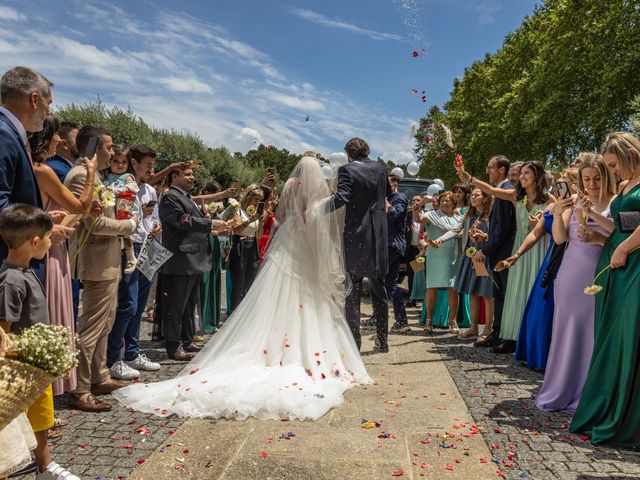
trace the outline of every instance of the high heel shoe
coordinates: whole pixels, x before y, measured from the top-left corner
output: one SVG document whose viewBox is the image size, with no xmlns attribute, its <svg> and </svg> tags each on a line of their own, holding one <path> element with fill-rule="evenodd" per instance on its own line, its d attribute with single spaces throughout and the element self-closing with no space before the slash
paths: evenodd
<svg viewBox="0 0 640 480">
<path fill-rule="evenodd" d="M 448 328 L 450 333 L 456 334 L 460 334 L 460 330 L 458 326 L 457 321 L 454 319 L 450 319 L 448 322 Z"/>
<path fill-rule="evenodd" d="M 426 323 L 423 329 L 423 332 L 430 335 L 433 334 L 433 320 L 431 319 L 427 319 Z"/>
</svg>

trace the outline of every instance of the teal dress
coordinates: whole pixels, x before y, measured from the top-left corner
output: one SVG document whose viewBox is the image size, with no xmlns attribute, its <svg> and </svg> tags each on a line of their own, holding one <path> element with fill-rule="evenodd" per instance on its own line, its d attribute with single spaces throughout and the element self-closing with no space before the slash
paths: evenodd
<svg viewBox="0 0 640 480">
<path fill-rule="evenodd" d="M 586 383 L 570 428 L 572 432 L 588 435 L 592 444 L 602 444 L 625 449 L 640 450 L 640 297 L 640 250 L 629 253 L 624 267 L 616 269 L 606 269 L 595 282 L 603 290 L 595 295 L 595 330 L 594 347 Z M 616 228 L 603 246 L 596 272 L 601 272 L 607 267 L 617 246 L 629 236 L 632 232 L 622 232 L 619 217 L 620 212 L 640 212 L 640 184 L 624 195 L 620 195 L 613 200 L 610 209 Z"/>
<path fill-rule="evenodd" d="M 219 325 L 221 306 L 221 278 L 222 256 L 218 237 L 210 236 L 209 239 L 213 254 L 213 266 L 211 270 L 202 274 L 200 291 L 201 303 L 201 319 L 204 333 L 209 334 L 215 333 Z"/>
<path fill-rule="evenodd" d="M 500 339 L 517 341 L 527 299 L 534 284 L 545 255 L 545 241 L 538 241 L 532 248 L 519 258 L 509 271 L 508 279 L 502 316 L 502 323 L 500 333 Z M 544 210 L 546 204 L 535 204 L 530 212 L 526 206 L 526 197 L 516 203 L 515 211 L 516 221 L 516 233 L 512 253 L 514 255 L 530 231 L 528 223 L 528 217 Z"/>
</svg>

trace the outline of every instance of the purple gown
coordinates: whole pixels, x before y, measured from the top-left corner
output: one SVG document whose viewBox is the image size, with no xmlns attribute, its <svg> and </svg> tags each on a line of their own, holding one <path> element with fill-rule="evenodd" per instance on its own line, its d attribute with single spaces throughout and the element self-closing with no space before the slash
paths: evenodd
<svg viewBox="0 0 640 480">
<path fill-rule="evenodd" d="M 535 402 L 536 406 L 542 410 L 553 411 L 557 410 L 574 413 L 578 405 L 589 368 L 594 342 L 595 296 L 584 294 L 584 289 L 593 283 L 596 268 L 602 247 L 592 243 L 583 242 L 577 237 L 578 222 L 574 211 L 571 217 L 568 230 L 569 243 L 556 277 L 554 288 L 555 307 L 550 348 L 544 380 Z M 588 227 L 593 230 L 605 233 L 601 227 L 589 219 Z M 608 210 L 602 213 L 609 217 Z"/>
</svg>

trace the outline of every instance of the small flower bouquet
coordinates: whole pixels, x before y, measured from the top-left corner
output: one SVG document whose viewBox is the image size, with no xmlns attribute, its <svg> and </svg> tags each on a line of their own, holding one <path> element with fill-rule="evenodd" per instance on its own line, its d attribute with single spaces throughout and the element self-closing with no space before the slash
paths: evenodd
<svg viewBox="0 0 640 480">
<path fill-rule="evenodd" d="M 95 188 L 94 193 L 94 199 L 98 201 L 102 204 L 104 208 L 114 208 L 116 204 L 116 199 L 112 189 L 103 185 L 100 185 Z"/>
<path fill-rule="evenodd" d="M 0 406 L 0 431 L 37 399 L 54 380 L 68 376 L 71 371 L 78 363 L 76 354 L 72 346 L 76 340 L 68 328 L 54 325 L 37 324 L 32 328 L 24 330 L 21 335 L 11 338 L 0 327 Z"/>
<path fill-rule="evenodd" d="M 249 216 L 253 216 L 256 212 L 256 207 L 252 205 L 248 206 L 246 211 Z"/>
<path fill-rule="evenodd" d="M 603 290 L 603 286 L 597 284 L 596 281 L 601 275 L 612 267 L 611 264 L 609 264 L 599 272 L 597 274 L 594 279 L 594 283 L 584 289 L 584 295 L 595 295 L 599 293 Z M 640 249 L 640 247 L 636 247 L 629 252 L 628 255 Z"/>
<path fill-rule="evenodd" d="M 224 208 L 223 204 L 220 202 L 212 202 L 208 204 L 205 206 L 207 213 L 213 217 L 215 215 L 223 210 Z"/>
<path fill-rule="evenodd" d="M 228 210 L 227 219 L 227 225 L 232 228 L 242 224 L 242 220 L 240 216 L 240 211 L 241 207 L 239 202 L 233 198 L 228 199 L 228 205 L 227 212 Z"/>
<path fill-rule="evenodd" d="M 472 246 L 465 250 L 465 255 L 470 258 L 472 258 L 476 255 L 477 251 L 476 247 Z"/>
</svg>

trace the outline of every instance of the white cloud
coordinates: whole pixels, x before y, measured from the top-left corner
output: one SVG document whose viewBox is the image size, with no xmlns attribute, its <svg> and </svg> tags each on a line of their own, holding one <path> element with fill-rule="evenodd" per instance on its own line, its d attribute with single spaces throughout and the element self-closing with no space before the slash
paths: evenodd
<svg viewBox="0 0 640 480">
<path fill-rule="evenodd" d="M 344 30 L 353 33 L 366 36 L 375 40 L 387 40 L 402 41 L 403 37 L 400 35 L 387 33 L 366 29 L 340 19 L 331 19 L 319 13 L 308 10 L 295 7 L 291 7 L 289 12 L 305 20 L 325 27 Z"/>
<path fill-rule="evenodd" d="M 264 98 L 288 107 L 308 112 L 314 112 L 324 110 L 325 108 L 324 104 L 319 101 L 285 94 L 273 91 L 263 91 L 259 94 Z"/>
<path fill-rule="evenodd" d="M 212 87 L 194 77 L 180 77 L 170 76 L 172 77 L 159 78 L 158 82 L 166 86 L 171 90 L 176 92 L 193 93 L 213 93 Z"/>
<path fill-rule="evenodd" d="M 26 20 L 26 16 L 14 9 L 10 7 L 4 6 L 0 6 L 0 20 L 15 21 L 22 21 Z"/>
</svg>

